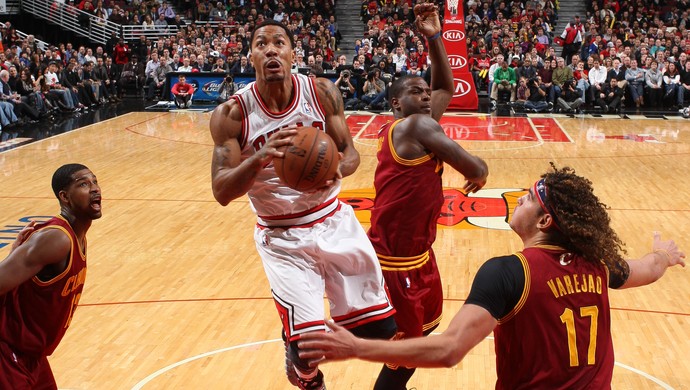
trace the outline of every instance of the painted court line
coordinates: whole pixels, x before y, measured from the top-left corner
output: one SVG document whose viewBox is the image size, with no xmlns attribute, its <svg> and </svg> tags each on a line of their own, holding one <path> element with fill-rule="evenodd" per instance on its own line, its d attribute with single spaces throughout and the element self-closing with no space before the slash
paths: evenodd
<svg viewBox="0 0 690 390">
<path fill-rule="evenodd" d="M 146 385 L 158 377 L 175 368 L 190 362 L 208 357 L 214 355 L 233 350 L 265 344 L 284 341 L 281 339 L 269 339 L 271 340 L 260 341 L 247 343 L 211 351 L 187 358 L 162 368 L 149 375 L 136 384 L 131 390 L 140 390 Z M 674 390 L 673 387 L 657 378 L 647 373 L 630 366 L 615 361 L 615 365 L 639 375 L 657 384 L 661 388 L 665 390 Z M 486 340 L 493 340 L 493 336 L 487 336 Z M 437 335 L 441 333 L 435 332 L 431 334 Z"/>
</svg>

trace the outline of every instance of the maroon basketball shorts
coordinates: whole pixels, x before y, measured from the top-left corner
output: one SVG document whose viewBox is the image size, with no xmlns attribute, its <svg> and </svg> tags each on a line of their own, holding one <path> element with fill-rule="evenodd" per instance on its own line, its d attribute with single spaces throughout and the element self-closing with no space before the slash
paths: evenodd
<svg viewBox="0 0 690 390">
<path fill-rule="evenodd" d="M 35 359 L 20 355 L 13 351 L 10 346 L 0 340 L 0 389 L 27 390 L 56 390 L 57 386 L 53 375 L 46 357 Z"/>
<path fill-rule="evenodd" d="M 441 281 L 433 250 L 431 249 L 427 252 L 419 256 L 403 258 L 378 255 L 382 265 L 382 271 L 393 305 L 396 310 L 395 318 L 398 328 L 398 333 L 402 332 L 402 338 L 420 337 L 427 331 L 437 326 L 442 317 L 443 294 Z"/>
</svg>

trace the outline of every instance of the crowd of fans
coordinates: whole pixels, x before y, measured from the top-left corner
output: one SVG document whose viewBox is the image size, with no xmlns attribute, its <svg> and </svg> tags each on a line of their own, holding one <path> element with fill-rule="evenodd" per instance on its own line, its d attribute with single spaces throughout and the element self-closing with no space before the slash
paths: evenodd
<svg viewBox="0 0 690 390">
<path fill-rule="evenodd" d="M 165 84 L 167 73 L 174 71 L 185 72 L 222 72 L 228 75 L 220 88 L 222 100 L 226 99 L 236 88 L 232 78 L 233 74 L 253 74 L 248 38 L 255 25 L 268 18 L 285 23 L 296 39 L 294 72 L 300 68 L 313 69 L 315 74 L 338 67 L 335 51 L 339 36 L 333 12 L 334 3 L 327 1 L 263 1 L 251 0 L 197 1 L 193 9 L 189 7 L 193 2 L 182 0 L 173 5 L 153 0 L 139 1 L 82 0 L 76 3 L 66 3 L 101 18 L 120 23 L 141 24 L 143 30 L 152 19 L 161 27 L 163 22 L 178 24 L 177 32 L 151 40 L 142 35 L 138 41 L 128 43 L 114 33 L 105 45 L 83 46 L 75 47 L 69 42 L 49 46 L 42 51 L 32 35 L 22 39 L 9 23 L 1 24 L 2 48 L 0 52 L 0 66 L 9 79 L 0 84 L 0 125 L 4 128 L 61 114 L 70 114 L 111 102 L 117 102 L 127 96 L 140 96 L 152 99 L 162 95 L 171 87 Z M 221 23 L 186 23 L 174 9 L 195 20 L 215 20 Z"/>
<path fill-rule="evenodd" d="M 485 89 L 490 95 L 494 108 L 496 100 L 510 100 L 515 107 L 521 107 L 529 111 L 548 111 L 554 109 L 566 112 L 576 112 L 586 106 L 598 108 L 605 112 L 619 111 L 625 102 L 636 107 L 683 107 L 690 94 L 690 67 L 687 63 L 690 46 L 686 26 L 689 22 L 687 1 L 669 1 L 663 6 L 656 2 L 642 0 L 628 1 L 602 1 L 587 2 L 589 9 L 584 17 L 577 16 L 557 30 L 554 4 L 548 2 L 513 2 L 509 11 L 506 2 L 479 1 L 467 3 L 468 42 L 472 41 L 470 66 L 478 89 Z M 554 48 L 562 45 L 562 55 L 556 56 Z"/>
<path fill-rule="evenodd" d="M 248 38 L 255 25 L 268 18 L 285 23 L 296 38 L 293 71 L 313 75 L 330 74 L 343 95 L 347 109 L 388 109 L 387 88 L 395 78 L 408 74 L 428 76 L 426 40 L 415 30 L 413 8 L 418 0 L 362 0 L 361 19 L 366 26 L 363 38 L 354 42 L 355 56 L 335 55 L 340 38 L 332 1 L 294 0 L 155 1 L 82 0 L 74 5 L 99 17 L 120 23 L 141 24 L 143 29 L 175 24 L 178 32 L 150 40 L 143 36 L 136 42 L 127 43 L 114 34 L 105 45 L 73 47 L 69 42 L 40 50 L 32 35 L 22 39 L 9 23 L 0 26 L 3 46 L 0 57 L 0 125 L 7 127 L 25 120 L 33 121 L 61 113 L 70 113 L 121 99 L 132 94 L 153 99 L 169 89 L 165 82 L 167 72 L 223 72 L 229 75 L 221 87 L 222 101 L 235 91 L 232 74 L 253 74 Z M 607 111 L 620 109 L 624 101 L 639 107 L 660 104 L 682 106 L 690 95 L 690 75 L 687 0 L 661 6 L 644 0 L 592 2 L 586 16 L 576 18 L 563 26 L 557 26 L 557 5 L 551 0 L 526 1 L 471 0 L 464 3 L 469 62 L 478 89 L 487 91 L 493 103 L 503 100 L 528 111 L 560 110 L 573 113 L 588 105 Z M 180 16 L 194 20 L 215 21 L 219 23 L 186 23 Z M 557 45 L 563 46 L 561 57 L 554 54 Z M 446 4 L 439 0 L 441 11 Z"/>
</svg>

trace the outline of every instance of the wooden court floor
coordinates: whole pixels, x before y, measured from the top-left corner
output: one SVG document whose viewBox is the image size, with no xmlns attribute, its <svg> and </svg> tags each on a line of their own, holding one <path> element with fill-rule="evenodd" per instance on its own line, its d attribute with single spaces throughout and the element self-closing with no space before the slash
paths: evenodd
<svg viewBox="0 0 690 390">
<path fill-rule="evenodd" d="M 244 197 L 223 208 L 214 201 L 210 187 L 211 140 L 208 130 L 209 113 L 132 113 L 58 136 L 0 153 L 0 258 L 4 258 L 18 229 L 32 219 L 44 219 L 58 212 L 57 202 L 51 192 L 50 177 L 59 164 L 83 162 L 97 174 L 103 190 L 103 216 L 90 229 L 88 254 L 89 268 L 84 293 L 68 334 L 50 360 L 61 389 L 291 389 L 284 376 L 279 322 L 252 238 L 254 217 Z M 690 174 L 690 120 L 535 117 L 512 120 L 463 115 L 446 119 L 446 126 L 468 150 L 485 158 L 491 170 L 489 181 L 477 204 L 486 205 L 516 196 L 548 168 L 549 161 L 571 166 L 594 182 L 599 197 L 611 207 L 610 215 L 631 256 L 639 256 L 650 250 L 653 230 L 659 230 L 664 238 L 673 238 L 690 253 L 690 211 L 688 189 Z M 611 294 L 616 366 L 613 379 L 615 389 L 690 389 L 690 270 L 676 267 L 655 285 Z M 444 329 L 467 295 L 474 273 L 486 259 L 521 249 L 519 239 L 505 228 L 505 216 L 488 207 L 476 216 L 445 221 L 435 246 L 446 295 Z M 419 370 L 408 385 L 420 389 L 492 389 L 495 381 L 493 343 L 489 338 L 472 351 L 455 369 Z M 363 116 L 349 118 L 363 162 L 357 172 L 343 182 L 344 196 L 361 201 L 371 193 L 375 156 L 374 125 L 385 119 Z M 371 388 L 380 365 L 353 361 L 323 366 L 330 390 Z M 462 185 L 462 177 L 448 168 L 443 180 L 450 193 Z M 359 215 L 366 221 L 366 209 Z"/>
</svg>

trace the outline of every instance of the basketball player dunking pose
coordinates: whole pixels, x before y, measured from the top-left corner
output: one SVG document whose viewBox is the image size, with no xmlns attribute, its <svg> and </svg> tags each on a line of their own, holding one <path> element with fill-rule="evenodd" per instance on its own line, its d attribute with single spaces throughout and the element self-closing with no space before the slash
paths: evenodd
<svg viewBox="0 0 690 390">
<path fill-rule="evenodd" d="M 317 362 L 357 357 L 365 360 L 387 362 L 418 367 L 453 367 L 474 347 L 494 331 L 497 379 L 496 389 L 610 389 L 614 364 L 608 288 L 624 289 L 653 283 L 663 275 L 668 267 L 684 263 L 685 254 L 671 241 L 662 241 L 658 232 L 654 235 L 651 252 L 636 260 L 623 259 L 621 252 L 622 243 L 611 226 L 606 207 L 593 192 L 592 183 L 569 168 L 554 168 L 531 186 L 529 193 L 520 198 L 509 225 L 523 242 L 524 249 L 515 254 L 490 259 L 478 271 L 465 304 L 440 336 L 396 341 L 360 340 L 334 324 L 335 333 L 308 334 L 300 343 L 302 358 L 313 358 Z"/>
<path fill-rule="evenodd" d="M 441 319 L 443 295 L 440 277 L 432 247 L 436 237 L 437 222 L 444 200 L 441 178 L 444 161 L 467 178 L 464 190 L 472 193 L 482 188 L 489 172 L 484 161 L 466 152 L 459 144 L 447 137 L 438 122 L 447 108 L 454 91 L 453 78 L 443 41 L 440 37 L 441 27 L 438 13 L 434 4 L 415 5 L 416 24 L 419 31 L 427 37 L 431 67 L 431 87 L 419 76 L 405 76 L 396 80 L 390 88 L 389 95 L 396 120 L 383 126 L 379 132 L 378 162 L 374 182 L 376 193 L 368 235 L 377 253 L 396 313 L 395 317 L 400 337 L 409 338 L 430 334 L 438 325 Z M 405 390 L 407 382 L 414 372 L 414 368 L 386 366 L 381 373 L 387 386 L 379 390 Z"/>
<path fill-rule="evenodd" d="M 215 198 L 222 206 L 247 193 L 258 218 L 254 236 L 281 320 L 286 341 L 286 370 L 291 383 L 303 389 L 324 389 L 322 372 L 309 366 L 298 357 L 296 341 L 305 333 L 324 330 L 324 291 L 329 299 L 331 316 L 339 323 L 362 337 L 392 337 L 395 333 L 394 311 L 385 292 L 383 277 L 374 251 L 351 207 L 339 201 L 340 177 L 352 174 L 359 164 L 359 154 L 355 149 L 345 120 L 340 92 L 329 80 L 290 74 L 293 52 L 292 34 L 281 24 L 271 20 L 257 26 L 250 39 L 253 66 L 256 72 L 256 82 L 247 85 L 214 111 L 209 125 L 215 145 L 212 166 L 212 187 Z M 295 125 L 321 128 L 332 137 L 342 155 L 338 174 L 323 187 L 312 192 L 300 192 L 283 185 L 275 173 L 272 159 L 284 157 L 276 148 L 290 144 L 290 138 L 297 133 Z"/>
<path fill-rule="evenodd" d="M 46 356 L 52 354 L 67 330 L 80 298 L 86 274 L 86 234 L 93 220 L 101 217 L 101 192 L 95 176 L 88 168 L 79 164 L 69 164 L 59 168 L 53 175 L 52 186 L 61 208 L 60 215 L 38 225 L 30 225 L 19 234 L 8 257 L 0 263 L 0 389 L 58 389 Z"/>
</svg>

